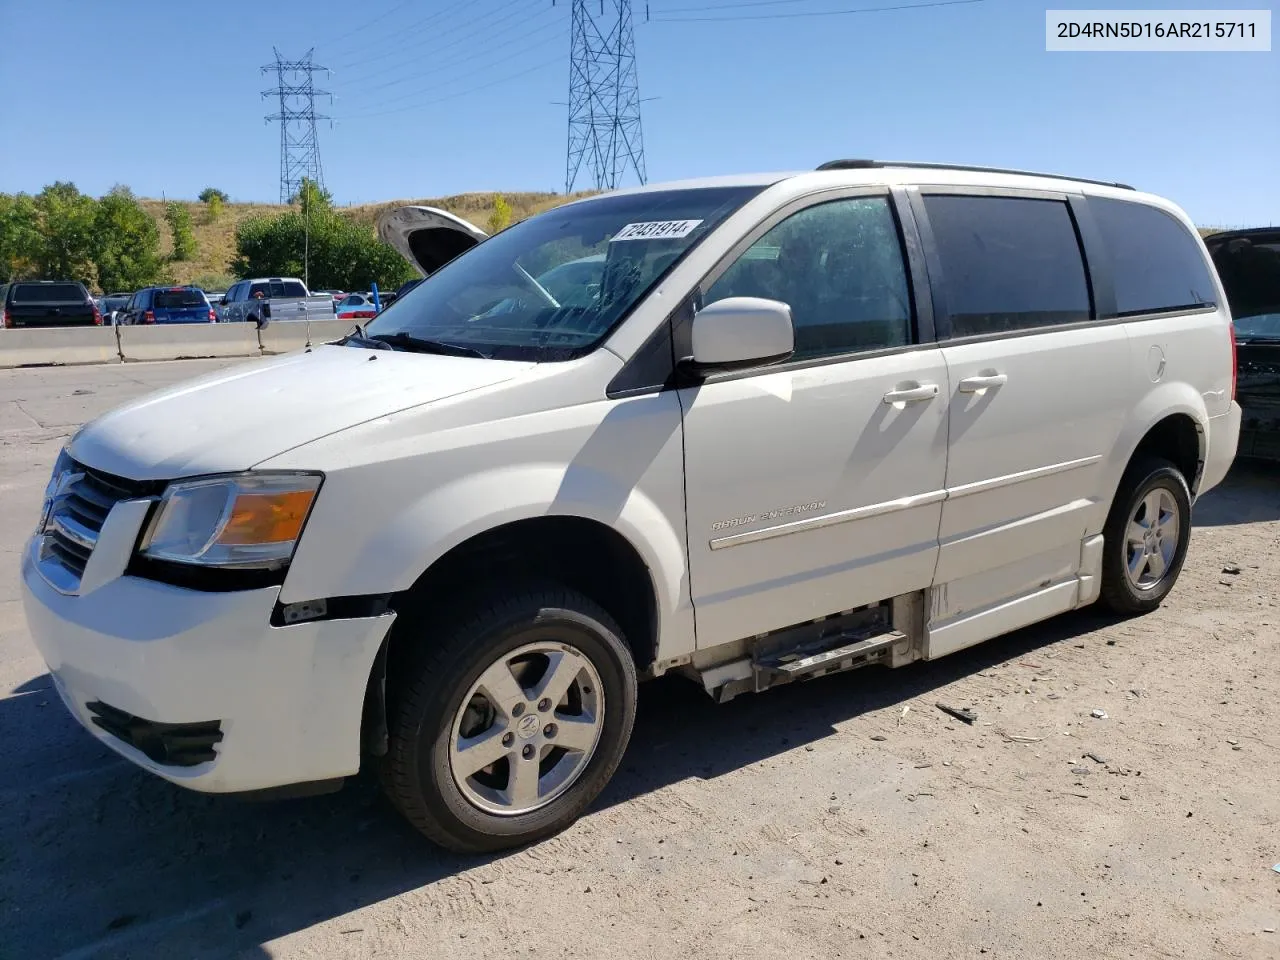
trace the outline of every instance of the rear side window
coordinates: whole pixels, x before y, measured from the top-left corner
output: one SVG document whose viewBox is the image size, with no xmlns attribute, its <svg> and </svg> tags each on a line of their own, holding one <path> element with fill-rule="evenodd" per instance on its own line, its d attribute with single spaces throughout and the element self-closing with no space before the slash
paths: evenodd
<svg viewBox="0 0 1280 960">
<path fill-rule="evenodd" d="M 155 307 L 160 308 L 206 307 L 206 301 L 202 292 L 195 289 L 157 291 L 155 295 Z"/>
<path fill-rule="evenodd" d="M 942 283 L 954 338 L 1031 329 L 1088 321 L 1092 314 L 1089 288 L 1075 226 L 1067 204 L 1063 201 L 985 196 L 925 195 L 924 204 L 941 263 Z"/>
<path fill-rule="evenodd" d="M 1184 225 L 1162 210 L 1142 203 L 1090 197 L 1088 203 L 1113 266 L 1117 316 L 1127 316 L 1216 306 L 1216 289 L 1204 258 L 1195 240 Z"/>
<path fill-rule="evenodd" d="M 288 282 L 272 281 L 252 284 L 249 294 L 250 298 L 261 292 L 263 297 L 272 299 L 279 298 L 302 298 L 306 296 L 305 288 L 300 282 L 294 281 Z"/>
<path fill-rule="evenodd" d="M 13 285 L 12 302 L 17 303 L 25 302 L 30 303 L 62 302 L 83 303 L 88 300 L 87 291 L 79 284 L 71 283 L 27 284 L 19 283 Z"/>
</svg>

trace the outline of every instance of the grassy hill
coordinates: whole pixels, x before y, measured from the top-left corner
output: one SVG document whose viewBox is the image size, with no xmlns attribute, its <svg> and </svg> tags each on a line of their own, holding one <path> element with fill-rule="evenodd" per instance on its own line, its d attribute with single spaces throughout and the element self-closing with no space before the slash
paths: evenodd
<svg viewBox="0 0 1280 960">
<path fill-rule="evenodd" d="M 211 289 L 223 289 L 234 280 L 229 267 L 235 249 L 234 238 L 236 225 L 249 216 L 282 212 L 287 207 L 275 204 L 230 203 L 224 206 L 222 214 L 216 222 L 209 222 L 206 205 L 194 201 L 184 202 L 191 212 L 197 244 L 196 258 L 190 261 L 170 264 L 170 271 L 176 283 L 196 283 Z M 484 229 L 494 208 L 495 193 L 466 193 L 442 198 L 425 198 L 340 207 L 342 213 L 360 223 L 367 223 L 371 231 L 377 215 L 384 209 L 405 204 L 419 204 L 442 208 Z M 512 209 L 513 223 L 566 202 L 567 198 L 559 193 L 529 193 L 501 194 Z M 171 239 L 164 217 L 164 202 L 145 199 L 140 201 L 146 211 L 157 220 L 165 256 L 171 252 Z M 1201 227 L 1200 234 L 1207 235 L 1221 228 Z M 588 194 L 575 194 L 573 198 Z"/>
<path fill-rule="evenodd" d="M 254 215 L 284 212 L 288 207 L 274 204 L 227 203 L 217 221 L 209 222 L 207 206 L 197 201 L 181 201 L 187 206 L 192 217 L 198 252 L 193 260 L 169 264 L 169 271 L 176 283 L 194 283 L 212 289 L 223 289 L 234 280 L 229 265 L 235 251 L 235 230 L 238 223 Z M 494 208 L 495 193 L 468 193 L 448 197 L 390 201 L 373 204 L 339 207 L 342 213 L 359 223 L 367 223 L 371 231 L 378 213 L 387 208 L 407 204 L 421 204 L 444 209 L 484 229 Z M 512 208 L 512 223 L 556 206 L 571 198 L 556 193 L 512 193 L 501 195 Z M 157 222 L 161 236 L 162 251 L 167 258 L 172 248 L 170 233 L 164 218 L 165 203 L 159 200 L 144 199 L 139 202 Z"/>
</svg>

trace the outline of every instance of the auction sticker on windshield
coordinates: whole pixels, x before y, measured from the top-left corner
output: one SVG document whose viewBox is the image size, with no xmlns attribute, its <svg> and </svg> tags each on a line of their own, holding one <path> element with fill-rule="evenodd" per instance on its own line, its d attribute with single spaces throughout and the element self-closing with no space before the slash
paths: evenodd
<svg viewBox="0 0 1280 960">
<path fill-rule="evenodd" d="M 616 242 L 628 240 L 683 239 L 704 221 L 699 220 L 678 220 L 631 223 L 624 226 L 612 238 L 610 242 Z"/>
</svg>

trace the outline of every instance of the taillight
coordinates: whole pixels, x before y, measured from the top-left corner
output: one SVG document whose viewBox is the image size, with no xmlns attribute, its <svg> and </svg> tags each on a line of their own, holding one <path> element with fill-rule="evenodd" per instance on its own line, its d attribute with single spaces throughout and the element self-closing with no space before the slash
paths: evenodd
<svg viewBox="0 0 1280 960">
<path fill-rule="evenodd" d="M 208 313 L 208 318 L 209 322 L 217 322 L 217 317 L 216 312 L 211 308 Z"/>
<path fill-rule="evenodd" d="M 149 309 L 144 312 L 143 319 L 143 323 L 155 323 L 155 318 L 154 311 Z"/>
<path fill-rule="evenodd" d="M 95 325 L 102 325 L 103 321 L 103 317 L 99 308 L 96 302 L 91 301 L 91 305 L 93 313 L 93 317 Z"/>
<path fill-rule="evenodd" d="M 7 328 L 11 327 L 12 323 L 9 311 L 6 306 L 1 313 L 0 311 L 0 326 Z"/>
<path fill-rule="evenodd" d="M 1231 398 L 1234 402 L 1237 398 L 1238 364 L 1238 357 L 1236 339 L 1233 323 L 1228 323 L 1231 347 Z"/>
</svg>

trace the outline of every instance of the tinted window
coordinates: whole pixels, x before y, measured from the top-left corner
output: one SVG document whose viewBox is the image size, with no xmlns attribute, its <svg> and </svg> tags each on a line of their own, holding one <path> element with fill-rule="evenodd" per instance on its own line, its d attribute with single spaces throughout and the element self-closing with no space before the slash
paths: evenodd
<svg viewBox="0 0 1280 960">
<path fill-rule="evenodd" d="M 271 282 L 261 282 L 252 284 L 249 293 L 250 298 L 261 292 L 264 298 L 301 298 L 306 296 L 305 288 L 300 282 L 294 281 L 289 282 L 273 281 Z"/>
<path fill-rule="evenodd" d="M 1090 197 L 1088 203 L 1113 266 L 1117 313 L 1121 316 L 1216 305 L 1216 289 L 1197 242 L 1182 224 L 1160 209 L 1139 203 Z"/>
<path fill-rule="evenodd" d="M 451 260 L 368 325 L 367 336 L 376 338 L 400 333 L 466 347 L 492 358 L 561 361 L 592 350 L 681 258 L 760 188 L 756 187 L 713 187 L 615 193 L 561 206 L 518 223 Z M 595 282 L 573 284 L 563 300 L 554 296 L 535 279 L 564 264 L 594 256 L 604 258 Z M 414 348 L 402 340 L 402 349 Z"/>
<path fill-rule="evenodd" d="M 787 303 L 792 309 L 796 341 L 795 358 L 802 359 L 905 345 L 911 341 L 911 303 L 896 223 L 886 197 L 865 197 L 829 202 L 800 211 L 772 228 L 746 251 L 707 291 L 704 304 L 735 296 L 761 297 Z"/>
<path fill-rule="evenodd" d="M 942 283 L 954 338 L 1085 321 L 1091 318 L 1090 296 L 1076 231 L 1067 204 L 1059 201 L 980 196 L 933 196 L 925 196 L 924 203 L 937 247 L 943 275 Z"/>
<path fill-rule="evenodd" d="M 155 295 L 155 307 L 160 308 L 171 308 L 202 307 L 206 305 L 206 301 L 201 291 L 196 289 L 186 289 L 174 291 L 170 290 L 157 291 Z"/>
<path fill-rule="evenodd" d="M 1232 316 L 1238 332 L 1243 329 L 1241 322 L 1250 317 L 1280 315 L 1280 236 L 1271 235 L 1208 238 L 1206 242 L 1225 291 Z"/>
<path fill-rule="evenodd" d="M 77 283 L 61 283 L 33 284 L 19 283 L 13 285 L 12 302 L 66 302 L 83 303 L 88 300 L 87 291 Z"/>
</svg>

